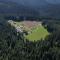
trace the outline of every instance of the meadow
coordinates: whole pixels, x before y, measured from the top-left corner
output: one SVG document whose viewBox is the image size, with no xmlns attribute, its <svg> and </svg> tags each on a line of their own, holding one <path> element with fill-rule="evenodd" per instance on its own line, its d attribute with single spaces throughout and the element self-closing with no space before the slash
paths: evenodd
<svg viewBox="0 0 60 60">
<path fill-rule="evenodd" d="M 41 25 L 32 30 L 32 33 L 27 35 L 26 38 L 31 41 L 36 41 L 42 39 L 43 39 L 50 33 L 46 30 L 48 29 L 46 29 Z"/>
</svg>

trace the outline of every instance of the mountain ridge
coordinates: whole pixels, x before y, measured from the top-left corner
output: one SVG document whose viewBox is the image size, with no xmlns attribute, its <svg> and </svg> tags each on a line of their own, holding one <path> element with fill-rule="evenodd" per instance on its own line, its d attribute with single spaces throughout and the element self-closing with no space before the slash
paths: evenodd
<svg viewBox="0 0 60 60">
<path fill-rule="evenodd" d="M 18 15 L 22 15 L 20 14 L 24 15 L 28 15 L 32 16 L 36 14 L 38 15 L 38 12 L 35 10 L 29 7 L 28 7 L 21 5 L 18 4 L 13 2 L 4 2 L 0 1 L 0 12 L 1 14 L 6 13 L 6 14 L 10 13 L 11 15 L 11 13 L 15 14 L 16 13 Z"/>
</svg>

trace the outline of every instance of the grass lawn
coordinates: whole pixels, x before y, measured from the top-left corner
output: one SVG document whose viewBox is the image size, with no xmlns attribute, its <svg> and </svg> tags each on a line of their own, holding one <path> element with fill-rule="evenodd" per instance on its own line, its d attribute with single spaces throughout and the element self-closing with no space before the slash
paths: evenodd
<svg viewBox="0 0 60 60">
<path fill-rule="evenodd" d="M 41 25 L 42 26 L 39 26 L 33 30 L 32 29 L 32 33 L 26 36 L 27 39 L 31 41 L 35 41 L 34 40 L 36 41 L 42 39 L 43 39 L 49 34 L 47 30 Z"/>
</svg>

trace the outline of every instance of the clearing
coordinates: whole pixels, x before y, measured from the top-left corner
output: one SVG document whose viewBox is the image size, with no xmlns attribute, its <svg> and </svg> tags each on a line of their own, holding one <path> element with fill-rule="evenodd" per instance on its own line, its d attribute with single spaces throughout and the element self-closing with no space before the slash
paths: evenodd
<svg viewBox="0 0 60 60">
<path fill-rule="evenodd" d="M 31 41 L 36 41 L 42 39 L 43 39 L 49 34 L 47 30 L 41 25 L 37 27 L 33 30 L 32 29 L 32 33 L 26 36 L 27 39 Z"/>
<path fill-rule="evenodd" d="M 50 33 L 46 30 L 48 29 L 46 29 L 42 26 L 42 22 L 36 21 L 25 21 L 17 22 L 10 20 L 8 22 L 15 27 L 18 32 L 23 32 L 23 30 L 24 30 L 28 32 L 28 35 L 24 35 L 26 36 L 24 37 L 30 41 L 36 41 L 42 39 L 43 39 Z"/>
</svg>

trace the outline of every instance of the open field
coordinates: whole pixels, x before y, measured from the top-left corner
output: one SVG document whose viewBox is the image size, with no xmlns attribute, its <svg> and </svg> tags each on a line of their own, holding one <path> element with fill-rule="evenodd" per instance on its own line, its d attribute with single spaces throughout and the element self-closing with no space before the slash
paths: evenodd
<svg viewBox="0 0 60 60">
<path fill-rule="evenodd" d="M 35 41 L 34 40 L 36 41 L 42 39 L 43 39 L 49 34 L 47 30 L 41 25 L 42 26 L 39 26 L 33 30 L 32 29 L 32 33 L 26 36 L 27 39 L 31 41 Z"/>
<path fill-rule="evenodd" d="M 21 30 L 19 31 L 23 30 L 21 31 L 25 30 L 30 33 L 27 35 L 25 35 L 25 38 L 31 41 L 36 41 L 42 39 L 43 39 L 49 34 L 47 30 L 42 26 L 42 22 L 32 21 L 22 21 L 20 22 L 10 21 L 8 22 L 12 24 L 10 25 L 13 25 L 18 31 Z"/>
</svg>

